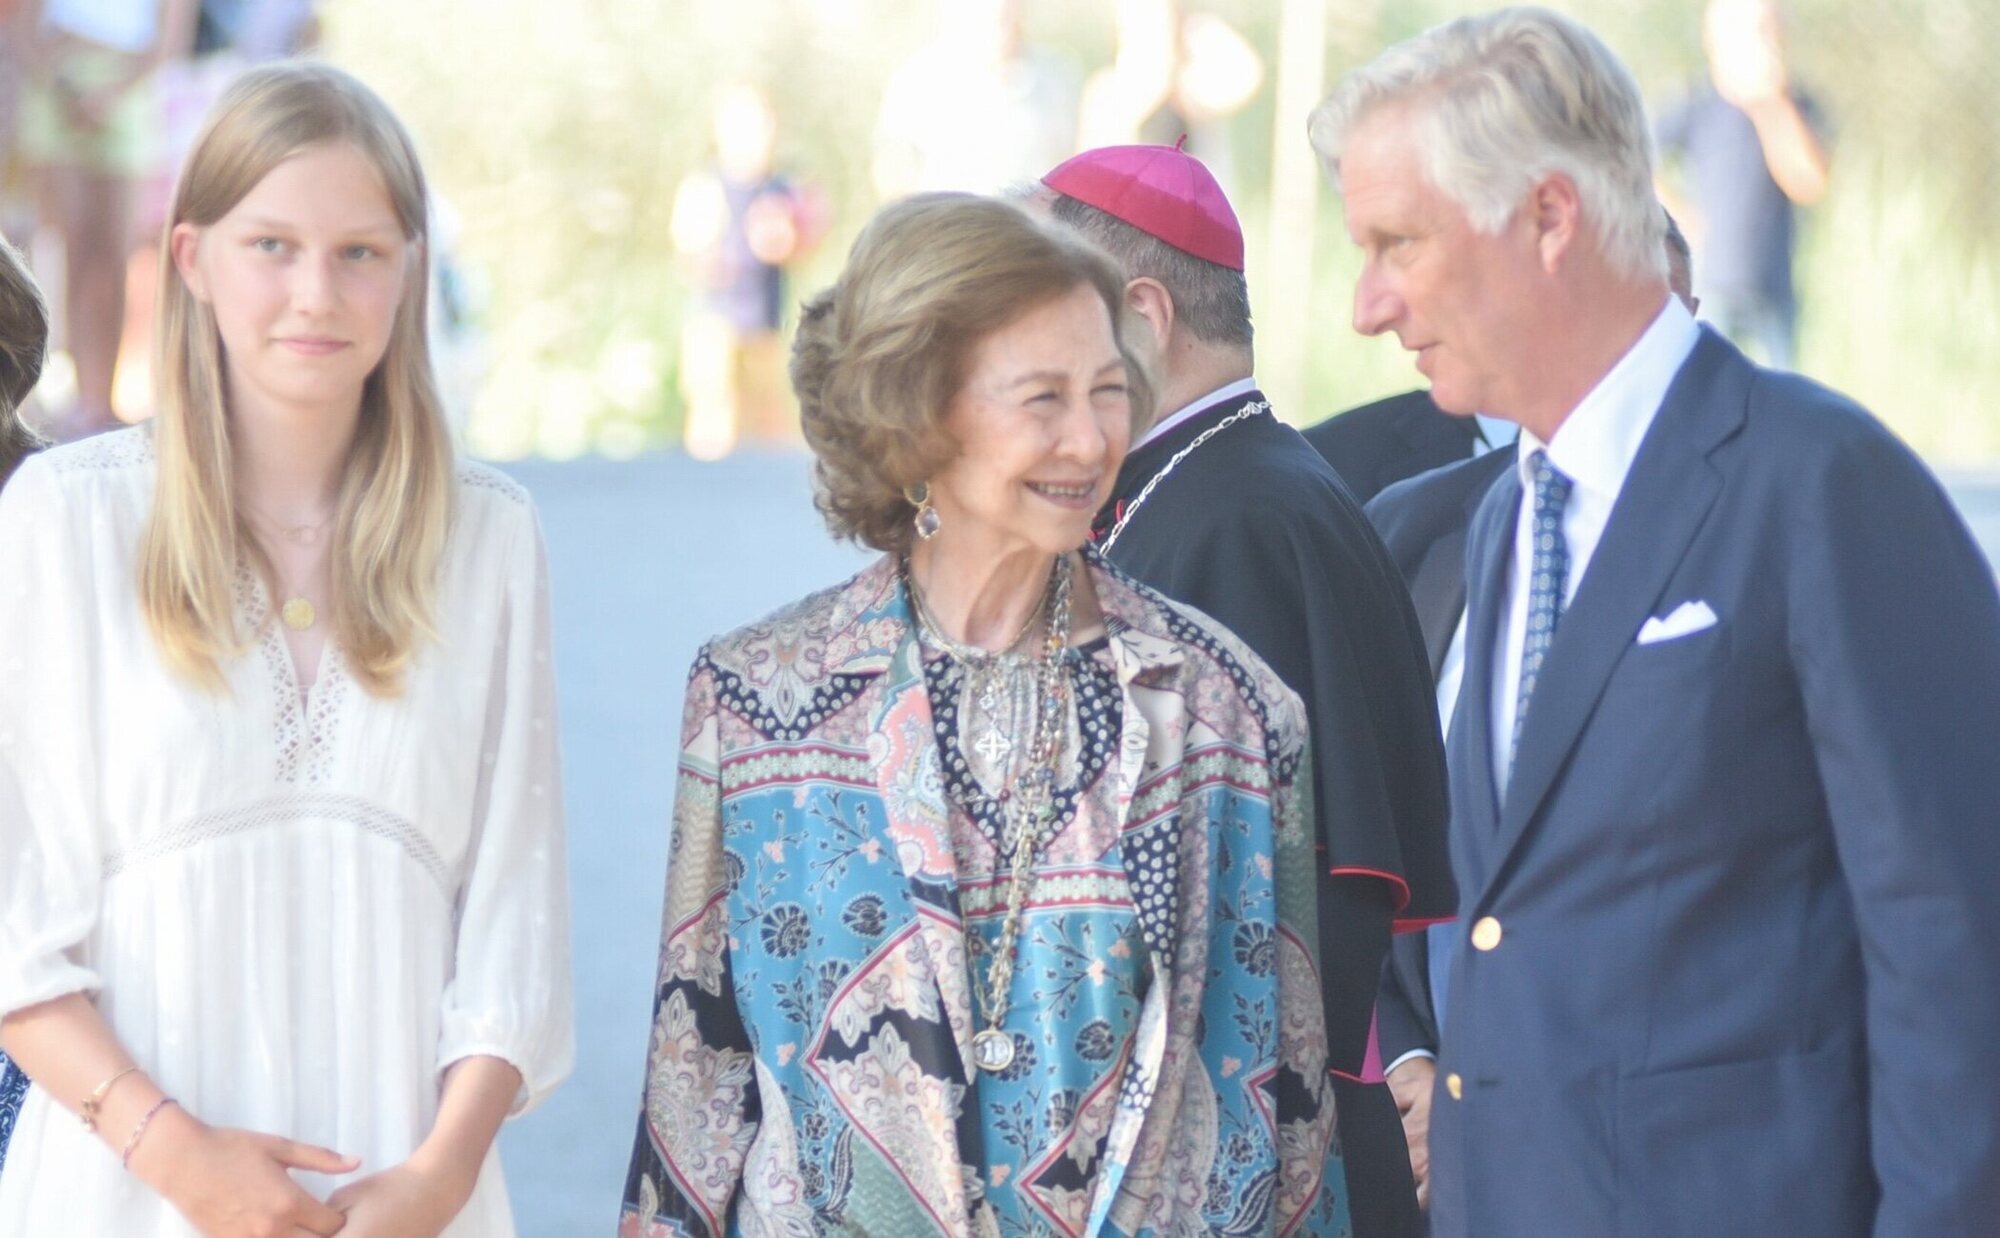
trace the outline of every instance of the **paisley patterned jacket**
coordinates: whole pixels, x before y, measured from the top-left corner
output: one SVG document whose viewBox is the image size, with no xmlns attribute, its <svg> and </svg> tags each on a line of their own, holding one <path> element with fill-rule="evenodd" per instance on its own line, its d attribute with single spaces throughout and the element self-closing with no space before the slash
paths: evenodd
<svg viewBox="0 0 2000 1238">
<path fill-rule="evenodd" d="M 974 1023 L 947 805 L 919 645 L 894 563 L 886 558 L 847 582 L 710 643 L 697 658 L 688 689 L 644 1105 L 625 1191 L 620 1236 L 857 1233 L 897 1235 L 990 1233 L 968 1075 Z M 1348 1218 L 1321 1014 L 1303 715 L 1298 699 L 1232 634 L 1087 556 L 1123 705 L 1108 772 L 1119 855 L 1138 914 L 1152 979 L 1106 1086 L 1078 1099 L 1035 1169 L 1012 1181 L 1055 1234 L 1346 1234 Z"/>
</svg>

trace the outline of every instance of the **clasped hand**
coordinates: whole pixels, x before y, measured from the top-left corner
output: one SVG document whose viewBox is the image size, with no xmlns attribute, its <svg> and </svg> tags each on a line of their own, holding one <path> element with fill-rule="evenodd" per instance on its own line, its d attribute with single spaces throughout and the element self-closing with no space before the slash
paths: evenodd
<svg viewBox="0 0 2000 1238">
<path fill-rule="evenodd" d="M 130 1169 L 153 1186 L 206 1238 L 296 1238 L 339 1234 L 346 1238 L 436 1238 L 463 1204 L 465 1193 L 443 1175 L 413 1161 L 355 1180 L 322 1202 L 292 1179 L 291 1169 L 334 1175 L 354 1172 L 360 1161 L 328 1149 L 258 1132 L 209 1126 L 177 1109 L 161 1114 L 161 1128 L 135 1150 Z"/>
</svg>

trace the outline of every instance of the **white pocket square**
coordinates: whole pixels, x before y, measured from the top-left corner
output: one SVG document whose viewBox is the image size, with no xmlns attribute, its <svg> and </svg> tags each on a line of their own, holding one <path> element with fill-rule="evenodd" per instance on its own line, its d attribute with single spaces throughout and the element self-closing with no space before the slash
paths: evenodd
<svg viewBox="0 0 2000 1238">
<path fill-rule="evenodd" d="M 1638 633 L 1637 645 L 1649 645 L 1679 638 L 1713 627 L 1718 621 L 1718 616 L 1704 600 L 1693 600 L 1682 604 L 1667 615 L 1648 618 Z"/>
</svg>

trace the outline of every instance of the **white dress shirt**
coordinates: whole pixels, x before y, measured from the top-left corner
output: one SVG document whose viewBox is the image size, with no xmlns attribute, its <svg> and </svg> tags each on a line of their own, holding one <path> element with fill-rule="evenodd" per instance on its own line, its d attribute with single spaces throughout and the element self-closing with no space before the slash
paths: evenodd
<svg viewBox="0 0 2000 1238">
<path fill-rule="evenodd" d="M 1237 399 L 1258 389 L 1256 380 L 1251 377 L 1233 382 L 1206 394 L 1156 422 L 1130 449 L 1134 452 L 1169 433 L 1194 416 L 1227 400 Z"/>
<path fill-rule="evenodd" d="M 1680 300 L 1672 296 L 1642 336 L 1570 413 L 1546 445 L 1525 427 L 1519 436 L 1517 463 L 1523 486 L 1495 651 L 1493 681 L 1490 686 L 1492 762 L 1498 794 L 1504 798 L 1510 773 L 1511 747 L 1527 621 L 1534 515 L 1530 463 L 1534 452 L 1546 449 L 1551 464 L 1573 482 L 1561 525 L 1569 558 L 1563 600 L 1566 609 L 1588 568 L 1632 464 L 1672 382 L 1696 344 L 1700 330 Z"/>
</svg>

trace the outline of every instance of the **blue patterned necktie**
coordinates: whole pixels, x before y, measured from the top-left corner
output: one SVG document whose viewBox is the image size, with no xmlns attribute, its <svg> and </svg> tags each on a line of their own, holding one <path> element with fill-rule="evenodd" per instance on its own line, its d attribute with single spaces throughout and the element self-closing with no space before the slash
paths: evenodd
<svg viewBox="0 0 2000 1238">
<path fill-rule="evenodd" d="M 1569 563 L 1562 525 L 1563 513 L 1573 482 L 1550 462 L 1545 451 L 1536 450 L 1529 460 L 1534 494 L 1533 525 L 1533 550 L 1525 636 L 1510 750 L 1510 764 L 1519 744 L 1524 722 L 1543 662 L 1562 616 Z"/>
</svg>

